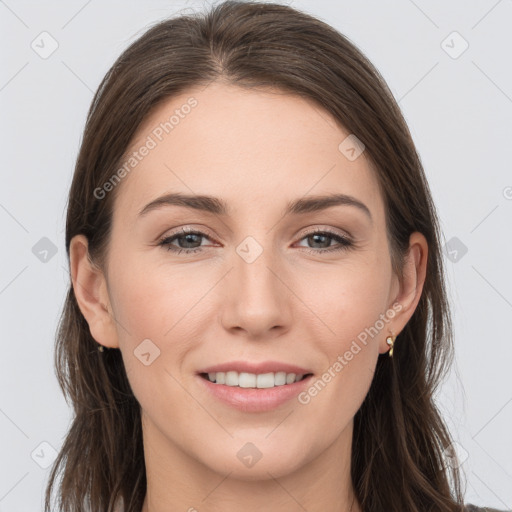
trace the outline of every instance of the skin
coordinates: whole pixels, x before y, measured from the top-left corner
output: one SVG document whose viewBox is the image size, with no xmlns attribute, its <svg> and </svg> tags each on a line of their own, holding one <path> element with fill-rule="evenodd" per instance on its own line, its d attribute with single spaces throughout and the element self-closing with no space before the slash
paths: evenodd
<svg viewBox="0 0 512 512">
<path fill-rule="evenodd" d="M 350 458 L 354 417 L 369 390 L 378 356 L 389 350 L 385 336 L 400 333 L 415 310 L 424 284 L 428 243 L 420 233 L 412 233 L 401 282 L 393 272 L 386 233 L 384 205 L 375 176 L 364 154 L 351 162 L 337 147 L 348 135 L 325 110 L 300 97 L 269 90 L 249 90 L 215 82 L 206 87 L 197 88 L 168 100 L 144 120 L 130 149 L 136 150 L 152 130 L 193 96 L 199 103 L 118 185 L 106 269 L 92 266 L 87 257 L 87 239 L 80 234 L 71 241 L 71 273 L 75 294 L 95 340 L 106 347 L 120 348 L 133 392 L 141 405 L 148 490 L 142 512 L 193 511 L 254 511 L 271 508 L 274 512 L 308 511 L 349 511 L 354 497 L 350 476 Z M 357 336 L 396 304 L 402 308 L 385 325 L 322 390 L 305 405 L 293 399 L 271 412 L 243 412 L 215 400 L 195 373 L 206 366 L 232 360 L 284 361 L 307 368 L 319 378 L 348 349 Z M 207 194 L 227 201 L 231 215 L 221 216 L 177 206 L 165 206 L 138 219 L 138 212 L 149 202 L 167 192 Z M 282 215 L 287 202 L 302 196 L 347 193 L 367 205 L 373 220 L 355 206 L 342 205 L 311 213 Z M 201 247 L 202 252 L 176 254 L 157 244 L 161 238 L 177 233 L 182 226 L 202 231 L 207 236 L 173 240 L 174 247 Z M 326 228 L 352 239 L 354 246 L 322 254 L 321 248 L 340 246 L 334 238 L 311 239 L 307 230 Z M 133 353 L 144 339 L 150 339 L 160 350 L 160 356 L 146 367 Z M 264 251 L 250 264 L 235 251 L 248 235 L 254 238 Z M 241 463 L 236 453 L 249 441 L 263 454 L 260 460 L 250 468 Z M 351 511 L 362 510 L 356 499 Z"/>
</svg>

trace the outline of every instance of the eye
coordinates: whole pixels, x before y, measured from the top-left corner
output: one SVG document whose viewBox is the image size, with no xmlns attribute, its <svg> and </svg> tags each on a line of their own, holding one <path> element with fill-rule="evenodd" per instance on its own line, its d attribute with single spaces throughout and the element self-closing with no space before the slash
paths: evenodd
<svg viewBox="0 0 512 512">
<path fill-rule="evenodd" d="M 167 248 L 167 250 L 180 254 L 181 252 L 185 252 L 186 254 L 195 253 L 201 251 L 201 238 L 209 238 L 206 234 L 199 231 L 190 230 L 183 228 L 179 233 L 166 237 L 159 242 L 159 245 Z M 178 246 L 172 244 L 175 241 L 179 241 Z"/>
<path fill-rule="evenodd" d="M 312 253 L 321 253 L 345 250 L 353 246 L 353 242 L 349 238 L 325 229 L 317 229 L 307 234 L 300 240 L 306 240 L 314 245 L 317 245 L 317 249 L 309 247 L 304 247 L 305 250 Z M 336 241 L 338 245 L 331 246 L 330 243 L 332 240 Z"/>
<path fill-rule="evenodd" d="M 306 234 L 301 240 L 308 240 L 306 241 L 318 247 L 304 247 L 302 249 L 314 254 L 345 250 L 353 246 L 353 242 L 347 237 L 325 229 L 317 229 Z M 180 232 L 164 238 L 160 241 L 158 245 L 164 247 L 169 251 L 179 254 L 183 252 L 186 254 L 190 254 L 203 251 L 202 246 L 202 239 L 212 240 L 204 233 L 199 231 L 182 228 Z M 337 245 L 332 246 L 331 241 L 337 242 Z M 176 246 L 174 242 L 179 242 Z"/>
</svg>

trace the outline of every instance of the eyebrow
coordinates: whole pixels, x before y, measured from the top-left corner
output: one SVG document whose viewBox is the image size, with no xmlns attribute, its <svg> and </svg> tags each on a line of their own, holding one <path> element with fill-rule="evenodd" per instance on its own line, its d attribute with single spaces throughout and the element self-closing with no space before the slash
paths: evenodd
<svg viewBox="0 0 512 512">
<path fill-rule="evenodd" d="M 217 215 L 228 216 L 230 210 L 228 204 L 221 199 L 212 196 L 204 195 L 190 195 L 179 193 L 169 193 L 157 198 L 146 205 L 142 209 L 139 213 L 139 217 L 145 216 L 152 211 L 167 206 L 179 206 L 201 211 Z M 291 214 L 302 214 L 320 211 L 336 206 L 352 206 L 357 208 L 364 213 L 372 221 L 372 216 L 368 207 L 362 202 L 352 196 L 344 194 L 333 194 L 329 195 L 308 196 L 291 201 L 286 205 L 284 215 Z"/>
</svg>

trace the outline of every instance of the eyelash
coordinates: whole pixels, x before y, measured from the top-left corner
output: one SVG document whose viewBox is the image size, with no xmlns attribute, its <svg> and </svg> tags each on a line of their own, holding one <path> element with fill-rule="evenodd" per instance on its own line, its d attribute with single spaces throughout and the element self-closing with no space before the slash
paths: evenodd
<svg viewBox="0 0 512 512">
<path fill-rule="evenodd" d="M 305 234 L 300 240 L 317 234 L 326 235 L 339 243 L 340 245 L 332 247 L 319 249 L 304 247 L 301 248 L 313 254 L 341 251 L 349 249 L 354 245 L 352 241 L 346 237 L 333 232 L 327 229 L 316 229 Z M 164 247 L 169 251 L 179 254 L 182 252 L 189 254 L 196 253 L 202 251 L 201 247 L 190 249 L 176 247 L 170 244 L 175 240 L 190 234 L 198 235 L 204 238 L 209 238 L 205 233 L 198 231 L 186 229 L 183 228 L 180 232 L 164 238 L 159 241 L 158 245 Z"/>
</svg>

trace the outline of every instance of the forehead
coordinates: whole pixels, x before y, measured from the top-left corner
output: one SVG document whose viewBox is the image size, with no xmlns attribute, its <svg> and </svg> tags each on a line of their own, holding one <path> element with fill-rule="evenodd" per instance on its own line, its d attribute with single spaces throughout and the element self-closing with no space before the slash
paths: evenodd
<svg viewBox="0 0 512 512">
<path fill-rule="evenodd" d="M 363 153 L 356 159 L 347 157 L 346 149 L 353 137 L 326 111 L 310 100 L 277 90 L 263 90 L 249 89 L 214 82 L 208 86 L 196 87 L 164 101 L 149 114 L 140 126 L 127 152 L 124 164 L 131 157 L 133 165 L 121 183 L 116 209 L 123 209 L 126 215 L 136 214 L 137 208 L 165 193 L 180 192 L 191 194 L 206 194 L 223 198 L 237 210 L 241 207 L 258 211 L 263 204 L 279 206 L 304 195 L 339 192 L 354 196 L 363 201 L 372 209 L 382 208 L 376 177 Z"/>
</svg>

